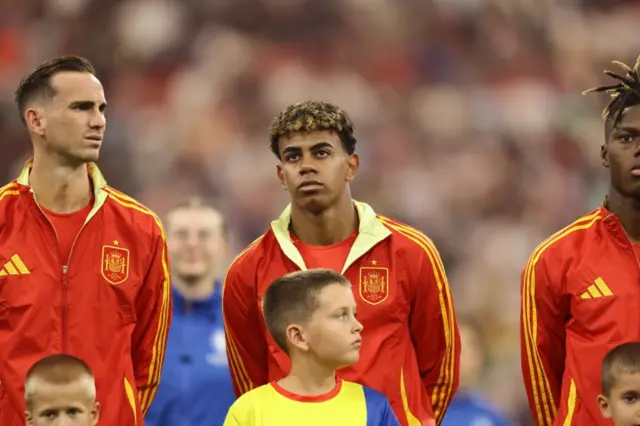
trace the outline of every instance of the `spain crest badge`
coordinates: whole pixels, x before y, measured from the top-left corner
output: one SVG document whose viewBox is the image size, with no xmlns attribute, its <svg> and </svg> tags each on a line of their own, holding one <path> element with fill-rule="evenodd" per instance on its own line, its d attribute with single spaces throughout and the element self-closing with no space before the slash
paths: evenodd
<svg viewBox="0 0 640 426">
<path fill-rule="evenodd" d="M 102 275 L 108 282 L 114 285 L 121 284 L 128 278 L 129 266 L 129 250 L 124 248 L 105 245 L 102 249 L 102 260 L 103 264 L 101 269 Z"/>
<path fill-rule="evenodd" d="M 382 267 L 361 267 L 359 277 L 359 293 L 362 299 L 369 304 L 376 305 L 385 301 L 389 294 L 388 284 L 389 276 L 388 268 Z"/>
</svg>

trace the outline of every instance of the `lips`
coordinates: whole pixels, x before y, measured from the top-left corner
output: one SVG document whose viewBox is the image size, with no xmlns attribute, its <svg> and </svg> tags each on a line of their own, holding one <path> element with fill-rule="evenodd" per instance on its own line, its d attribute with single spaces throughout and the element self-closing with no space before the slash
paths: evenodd
<svg viewBox="0 0 640 426">
<path fill-rule="evenodd" d="M 306 181 L 302 183 L 301 183 L 298 188 L 301 189 L 308 188 L 320 188 L 324 185 L 323 184 L 317 181 Z"/>
<path fill-rule="evenodd" d="M 90 136 L 86 136 L 85 139 L 90 140 L 98 141 L 101 142 L 102 140 L 102 136 L 98 135 L 88 135 Z"/>
</svg>

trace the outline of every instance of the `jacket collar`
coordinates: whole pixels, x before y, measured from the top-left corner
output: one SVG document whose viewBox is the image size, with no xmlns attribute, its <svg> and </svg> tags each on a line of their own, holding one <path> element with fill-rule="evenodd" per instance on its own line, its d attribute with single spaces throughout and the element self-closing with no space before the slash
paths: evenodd
<svg viewBox="0 0 640 426">
<path fill-rule="evenodd" d="M 352 265 L 355 261 L 369 251 L 377 244 L 391 235 L 391 231 L 379 221 L 375 212 L 368 204 L 362 202 L 354 201 L 354 204 L 359 217 L 359 224 L 358 235 L 350 251 L 342 271 L 344 273 L 348 267 Z M 291 203 L 285 209 L 278 219 L 271 222 L 271 228 L 280 247 L 284 254 L 295 264 L 302 270 L 307 269 L 301 254 L 293 243 L 289 230 L 289 226 L 291 221 Z"/>
<path fill-rule="evenodd" d="M 93 184 L 94 198 L 94 206 L 84 222 L 87 223 L 92 218 L 105 203 L 109 195 L 104 189 L 108 185 L 104 177 L 95 163 L 87 163 L 87 167 L 90 178 Z M 33 164 L 33 160 L 31 157 L 25 164 L 20 174 L 16 180 L 17 184 L 24 189 L 31 192 L 31 188 L 29 184 L 29 179 Z"/>
</svg>

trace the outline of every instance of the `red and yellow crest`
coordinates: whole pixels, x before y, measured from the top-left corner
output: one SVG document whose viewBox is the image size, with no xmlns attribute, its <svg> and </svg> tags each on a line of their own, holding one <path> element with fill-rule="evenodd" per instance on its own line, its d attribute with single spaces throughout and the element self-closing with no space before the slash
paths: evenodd
<svg viewBox="0 0 640 426">
<path fill-rule="evenodd" d="M 376 305 L 385 301 L 389 294 L 388 284 L 389 276 L 388 268 L 382 267 L 360 267 L 359 284 L 359 294 L 364 301 L 370 304 Z"/>
<path fill-rule="evenodd" d="M 128 278 L 129 266 L 129 250 L 124 248 L 105 245 L 102 249 L 102 262 L 103 262 L 101 270 L 102 276 L 110 283 L 114 285 L 120 284 Z"/>
</svg>

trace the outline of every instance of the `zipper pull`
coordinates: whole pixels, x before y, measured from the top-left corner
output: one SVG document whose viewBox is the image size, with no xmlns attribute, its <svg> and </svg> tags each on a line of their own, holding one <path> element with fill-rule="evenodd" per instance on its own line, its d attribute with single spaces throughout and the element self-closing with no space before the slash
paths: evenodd
<svg viewBox="0 0 640 426">
<path fill-rule="evenodd" d="M 62 272 L 64 274 L 68 273 L 67 272 L 68 267 L 67 265 L 63 265 Z"/>
</svg>

